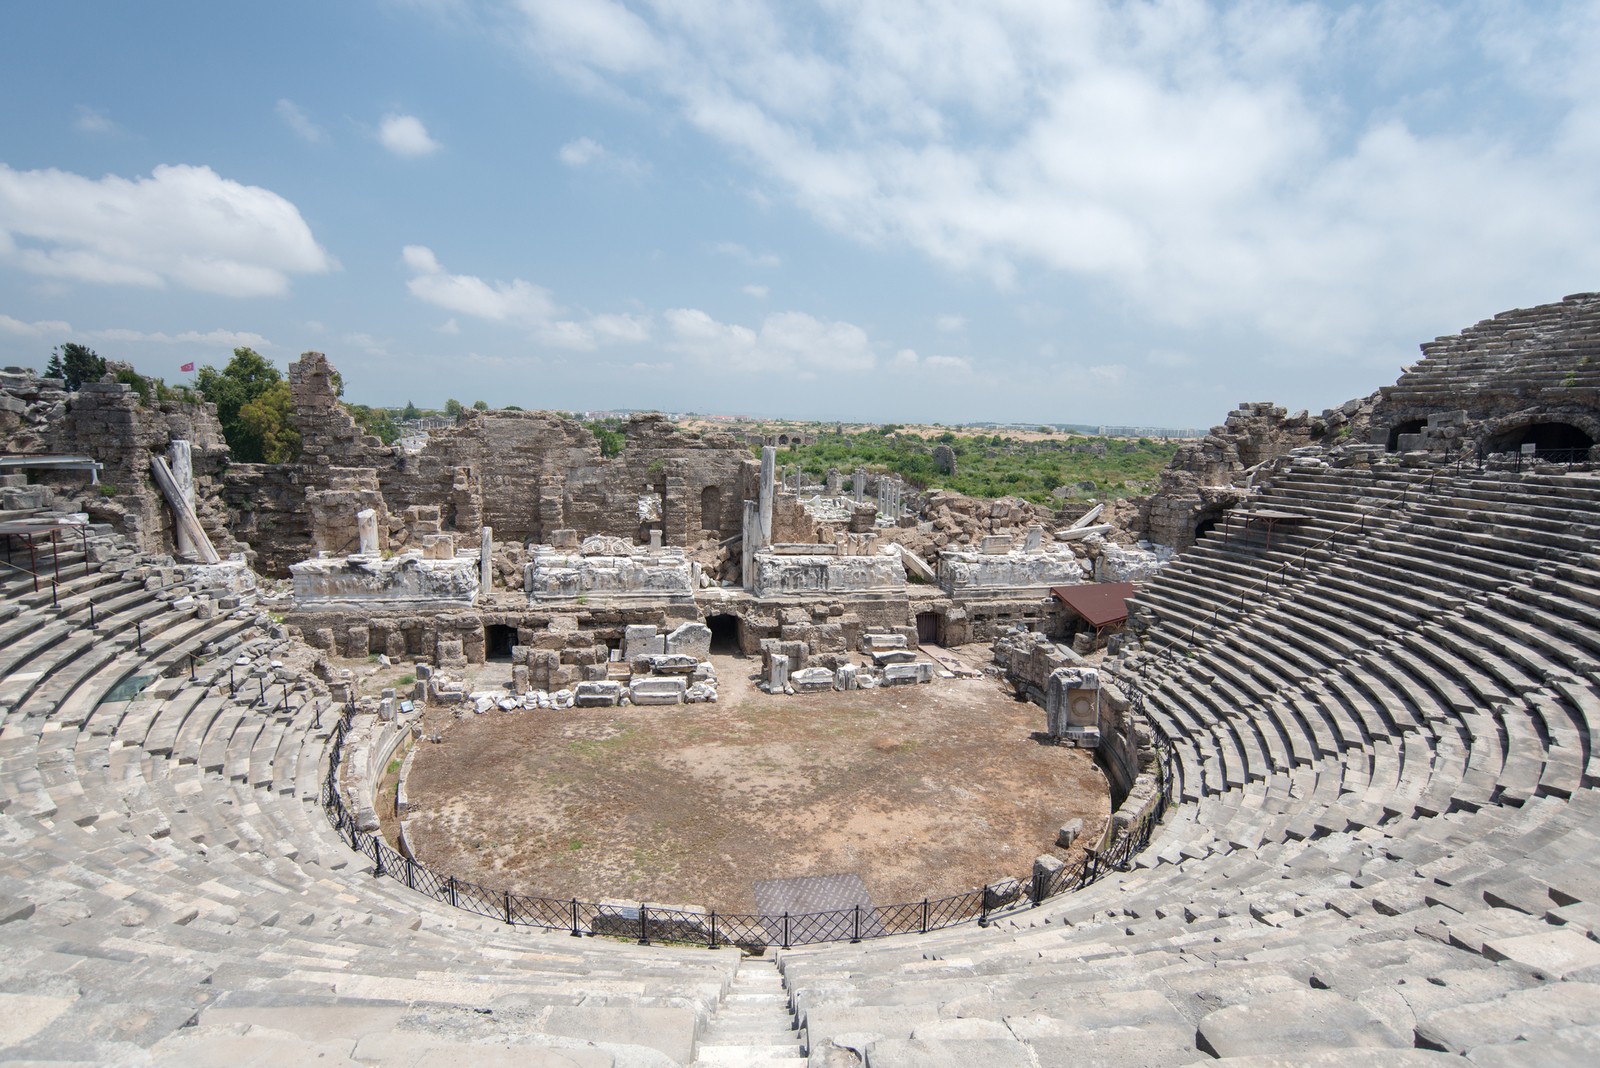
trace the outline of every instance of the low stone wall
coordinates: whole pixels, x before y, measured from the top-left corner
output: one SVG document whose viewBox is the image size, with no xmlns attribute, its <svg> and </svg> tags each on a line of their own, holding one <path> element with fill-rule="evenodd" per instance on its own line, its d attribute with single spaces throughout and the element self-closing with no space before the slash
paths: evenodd
<svg viewBox="0 0 1600 1068">
<path fill-rule="evenodd" d="M 1141 725 L 1133 723 L 1128 699 L 1119 686 L 1102 674 L 1100 678 L 1099 739 L 1096 751 L 1111 784 L 1114 802 L 1119 806 L 1138 800 L 1151 790 L 1141 788 L 1142 780 L 1152 778 L 1142 770 L 1149 767 L 1155 756 Z M 994 658 L 1018 693 L 1044 708 L 1061 687 L 1052 685 L 1052 677 L 1059 671 L 1073 671 L 1091 667 L 1083 658 L 1039 634 L 1016 631 L 993 642 Z"/>
<path fill-rule="evenodd" d="M 479 562 L 477 553 L 441 560 L 426 559 L 418 552 L 385 559 L 376 555 L 354 555 L 343 557 L 323 557 L 292 564 L 290 570 L 293 577 L 294 607 L 299 612 L 339 611 L 365 607 L 381 609 L 471 607 L 479 594 Z"/>
</svg>

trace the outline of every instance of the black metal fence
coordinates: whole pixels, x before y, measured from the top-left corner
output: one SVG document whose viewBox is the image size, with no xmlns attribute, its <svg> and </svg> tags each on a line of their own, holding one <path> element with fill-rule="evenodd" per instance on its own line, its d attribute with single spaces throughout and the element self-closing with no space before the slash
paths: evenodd
<svg viewBox="0 0 1600 1068">
<path fill-rule="evenodd" d="M 667 909 L 647 905 L 627 906 L 525 895 L 483 886 L 433 871 L 392 847 L 380 833 L 360 830 L 344 803 L 338 780 L 350 717 L 344 716 L 335 724 L 321 800 L 328 818 L 345 842 L 371 862 L 374 877 L 390 877 L 435 900 L 512 925 L 568 931 L 572 936 L 599 935 L 632 939 L 644 944 L 659 942 L 760 949 L 844 941 L 854 942 L 893 935 L 925 933 L 975 920 L 986 925 L 993 914 L 1037 906 L 1050 897 L 1084 888 L 1112 870 L 1126 870 L 1133 856 L 1146 846 L 1172 798 L 1171 749 L 1158 735 L 1159 797 L 1139 822 L 1054 874 L 1005 880 L 959 894 L 908 903 L 793 914 L 757 915 Z"/>
</svg>

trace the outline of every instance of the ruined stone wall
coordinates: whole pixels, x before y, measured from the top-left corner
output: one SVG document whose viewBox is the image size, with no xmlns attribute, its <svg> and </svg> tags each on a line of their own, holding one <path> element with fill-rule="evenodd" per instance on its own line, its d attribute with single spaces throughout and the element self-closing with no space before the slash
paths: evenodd
<svg viewBox="0 0 1600 1068">
<path fill-rule="evenodd" d="M 1267 402 L 1245 403 L 1229 414 L 1224 424 L 1213 428 L 1203 441 L 1182 446 L 1162 474 L 1158 489 L 1146 502 L 1142 518 L 1150 542 L 1181 549 L 1194 543 L 1196 524 L 1208 517 L 1218 516 L 1243 498 L 1251 469 L 1300 447 L 1322 441 L 1326 434 L 1327 420 L 1300 412 L 1290 416 L 1285 409 Z"/>
<path fill-rule="evenodd" d="M 145 552 L 170 553 L 174 550 L 172 516 L 150 474 L 150 456 L 165 456 L 171 440 L 190 440 L 199 520 L 216 548 L 225 555 L 238 547 L 229 534 L 220 500 L 222 475 L 229 457 L 212 404 L 175 399 L 143 401 L 131 386 L 109 381 L 85 383 L 79 391 L 68 394 L 59 380 L 41 378 L 27 369 L 11 368 L 0 379 L 0 448 L 15 453 L 86 455 L 101 463 L 100 487 L 87 487 L 83 474 L 33 474 L 29 477 L 75 493 L 92 521 L 108 523 Z"/>
<path fill-rule="evenodd" d="M 1381 388 L 1366 441 L 1395 448 L 1394 431 L 1401 428 L 1421 433 L 1417 423 L 1463 411 L 1464 417 L 1434 421 L 1457 432 L 1432 434 L 1427 446 L 1472 451 L 1498 451 L 1514 441 L 1517 430 L 1542 423 L 1566 423 L 1600 442 L 1600 292 L 1570 295 L 1559 302 L 1504 312 L 1455 334 L 1422 344 L 1423 359 L 1405 371 L 1395 385 Z"/>
<path fill-rule="evenodd" d="M 282 575 L 290 562 L 310 555 L 314 548 L 312 525 L 304 516 L 306 497 L 332 490 L 335 468 L 372 469 L 387 507 L 391 537 L 403 537 L 402 518 L 409 506 L 437 507 L 443 531 L 456 533 L 458 546 L 476 546 L 482 525 L 491 526 L 498 542 L 547 542 L 555 530 L 576 529 L 580 537 L 608 535 L 646 544 L 651 529 L 661 529 L 666 545 L 696 546 L 707 528 L 723 538 L 739 533 L 743 500 L 753 495 L 756 478 L 748 447 L 726 434 L 685 434 L 659 415 L 635 415 L 623 428 L 625 443 L 620 455 L 606 459 L 590 429 L 551 413 L 510 411 L 467 412 L 460 425 L 434 434 L 414 453 L 364 435 L 335 395 L 334 370 L 322 353 L 310 352 L 289 367 L 290 389 L 304 454 L 292 477 L 252 469 L 231 480 L 228 499 L 234 523 L 254 533 L 262 569 Z"/>
</svg>

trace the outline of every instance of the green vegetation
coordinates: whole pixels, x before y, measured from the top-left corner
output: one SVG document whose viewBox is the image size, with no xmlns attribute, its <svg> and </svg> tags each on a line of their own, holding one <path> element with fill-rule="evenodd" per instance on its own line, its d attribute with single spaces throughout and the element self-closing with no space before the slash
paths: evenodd
<svg viewBox="0 0 1600 1068">
<path fill-rule="evenodd" d="M 108 498 L 116 496 L 118 492 L 118 488 L 115 484 L 109 483 L 100 483 L 99 490 L 101 496 Z"/>
<path fill-rule="evenodd" d="M 234 356 L 221 371 L 207 364 L 197 372 L 195 387 L 209 401 L 215 404 L 224 436 L 236 461 L 256 463 L 282 463 L 298 459 L 301 444 L 299 431 L 293 424 L 289 390 L 280 372 L 270 362 L 248 347 L 234 348 Z"/>
<path fill-rule="evenodd" d="M 587 424 L 599 444 L 602 457 L 610 458 L 621 454 L 626 444 L 626 439 L 622 429 L 624 424 L 621 419 L 611 418 L 597 421 Z"/>
<path fill-rule="evenodd" d="M 1090 437 L 1028 441 L 998 435 L 959 436 L 950 430 L 927 439 L 892 425 L 850 435 L 836 432 L 819 433 L 814 445 L 791 446 L 780 454 L 780 463 L 797 464 L 809 475 L 821 479 L 831 467 L 847 474 L 857 466 L 896 473 L 918 488 L 951 490 L 977 497 L 1017 496 L 1037 503 L 1050 503 L 1057 487 L 1068 487 L 1076 497 L 1121 498 L 1149 492 L 1178 446 L 1145 438 L 1136 440 Z M 955 455 L 955 475 L 943 475 L 936 469 L 932 453 L 937 445 L 948 445 Z"/>
<path fill-rule="evenodd" d="M 355 404 L 345 404 L 346 409 L 349 413 L 362 428 L 364 434 L 376 436 L 385 444 L 391 444 L 400 437 L 401 429 L 390 410 Z"/>
<path fill-rule="evenodd" d="M 65 380 L 67 391 L 77 391 L 83 383 L 98 381 L 106 370 L 106 361 L 84 345 L 68 342 L 54 349 L 46 368 L 46 376 Z"/>
</svg>

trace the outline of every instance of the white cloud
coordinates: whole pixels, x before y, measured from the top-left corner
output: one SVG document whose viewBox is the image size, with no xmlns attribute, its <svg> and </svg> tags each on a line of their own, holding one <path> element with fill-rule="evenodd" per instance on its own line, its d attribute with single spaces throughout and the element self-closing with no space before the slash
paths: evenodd
<svg viewBox="0 0 1600 1068">
<path fill-rule="evenodd" d="M 779 266 L 782 260 L 772 252 L 755 253 L 738 242 L 722 241 L 711 245 L 710 250 L 716 253 L 736 259 L 748 265 L 765 268 L 774 268 Z"/>
<path fill-rule="evenodd" d="M 361 349 L 369 355 L 380 356 L 391 356 L 388 346 L 390 343 L 388 339 L 379 339 L 365 332 L 353 332 L 345 334 L 343 339 L 345 343 Z"/>
<path fill-rule="evenodd" d="M 922 370 L 946 375 L 957 374 L 961 375 L 970 374 L 972 370 L 971 362 L 968 358 L 943 355 L 921 356 L 913 349 L 905 348 L 896 352 L 891 361 L 892 366 L 900 370 Z"/>
<path fill-rule="evenodd" d="M 770 291 L 768 286 L 757 284 L 749 284 L 742 286 L 740 292 L 747 296 L 751 297 L 758 300 L 764 300 L 768 298 Z"/>
<path fill-rule="evenodd" d="M 118 132 L 118 128 L 105 111 L 80 104 L 76 106 L 73 128 L 81 132 L 98 135 L 110 134 Z"/>
<path fill-rule="evenodd" d="M 326 131 L 311 119 L 297 104 L 286 98 L 282 98 L 277 101 L 275 109 L 277 116 L 299 137 L 310 144 L 320 144 L 327 140 Z"/>
<path fill-rule="evenodd" d="M 591 351 L 603 345 L 640 343 L 651 338 L 651 320 L 646 316 L 608 313 L 573 317 L 556 300 L 549 290 L 521 279 L 490 282 L 477 276 L 447 273 L 430 248 L 412 244 L 403 248 L 402 260 L 414 274 L 407 284 L 413 297 L 454 312 L 530 330 L 535 339 L 548 346 L 577 351 Z M 453 317 L 442 330 L 447 333 L 459 331 Z"/>
<path fill-rule="evenodd" d="M 955 314 L 941 314 L 934 319 L 934 326 L 940 333 L 958 333 L 965 329 L 967 321 L 963 316 Z"/>
<path fill-rule="evenodd" d="M 673 339 L 666 347 L 691 358 L 702 365 L 737 374 L 780 372 L 808 379 L 827 374 L 855 374 L 873 370 L 877 360 L 866 332 L 852 323 L 824 321 L 797 311 L 768 314 L 758 329 L 720 322 L 698 308 L 668 310 L 663 316 Z"/>
<path fill-rule="evenodd" d="M 1536 295 L 1567 292 L 1600 272 L 1600 188 L 1590 179 L 1600 158 L 1600 79 L 1590 58 L 1600 47 L 1600 24 L 1590 3 L 1376 4 L 1339 8 L 1281 0 L 1225 5 L 1183 0 L 1057 4 L 822 5 L 822 14 L 762 0 L 735 5 L 643 5 L 636 11 L 612 1 L 521 0 L 525 48 L 583 88 L 611 98 L 660 102 L 751 169 L 762 189 L 865 245 L 910 247 L 934 262 L 1008 286 L 1057 276 L 1056 285 L 1093 285 L 1100 304 L 1184 328 L 1251 329 L 1293 351 L 1354 351 Z M 751 263 L 749 250 L 728 241 L 713 249 Z"/>
<path fill-rule="evenodd" d="M 190 330 L 174 334 L 163 332 L 147 332 L 124 328 L 108 328 L 88 332 L 86 336 L 93 340 L 117 343 L 137 343 L 203 345 L 223 348 L 248 347 L 254 349 L 273 348 L 273 344 L 264 336 L 254 332 L 217 329 L 202 332 Z"/>
<path fill-rule="evenodd" d="M 627 155 L 616 153 L 588 137 L 581 137 L 562 146 L 557 153 L 557 160 L 571 169 L 588 169 L 603 170 L 631 177 L 641 177 L 649 172 L 649 166 Z"/>
<path fill-rule="evenodd" d="M 407 158 L 417 158 L 433 154 L 441 148 L 440 144 L 430 136 L 421 120 L 412 115 L 391 113 L 384 116 L 380 123 L 378 135 L 380 143 L 393 154 Z"/>
<path fill-rule="evenodd" d="M 509 282 L 487 282 L 476 276 L 450 274 L 444 271 L 430 248 L 412 245 L 403 249 L 403 261 L 414 273 L 408 284 L 409 291 L 420 299 L 444 309 L 498 322 L 505 322 L 527 326 L 542 325 L 554 319 L 561 311 L 549 291 L 520 279 Z"/>
<path fill-rule="evenodd" d="M 25 337 L 47 337 L 72 333 L 70 324 L 63 321 L 51 320 L 43 320 L 28 322 L 0 313 L 0 331 Z"/>
<path fill-rule="evenodd" d="M 437 328 L 439 333 L 452 336 L 459 335 L 460 331 L 459 325 L 455 317 L 451 317 L 447 321 Z"/>
<path fill-rule="evenodd" d="M 317 241 L 293 204 L 269 190 L 224 179 L 207 167 L 163 164 L 149 176 L 130 180 L 112 175 L 96 180 L 57 170 L 14 171 L 0 163 L 0 258 L 32 274 L 81 281 L 161 288 L 170 285 L 231 296 L 280 295 L 288 291 L 291 275 L 323 273 L 337 265 Z"/>
</svg>

